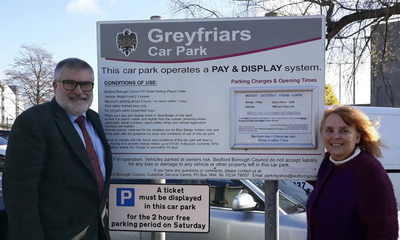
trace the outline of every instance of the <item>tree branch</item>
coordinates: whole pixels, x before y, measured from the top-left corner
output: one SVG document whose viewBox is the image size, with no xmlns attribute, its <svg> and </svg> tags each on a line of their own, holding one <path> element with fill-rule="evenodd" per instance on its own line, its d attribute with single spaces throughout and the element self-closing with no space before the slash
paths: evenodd
<svg viewBox="0 0 400 240">
<path fill-rule="evenodd" d="M 391 16 L 395 14 L 400 14 L 400 3 L 395 3 L 392 7 L 386 8 L 375 9 L 365 10 L 359 10 L 359 11 L 352 14 L 347 15 L 343 17 L 338 21 L 333 21 L 327 22 L 327 33 L 326 38 L 328 41 L 334 37 L 336 35 L 345 27 L 352 23 L 368 19 L 379 18 L 384 18 L 388 19 Z"/>
</svg>

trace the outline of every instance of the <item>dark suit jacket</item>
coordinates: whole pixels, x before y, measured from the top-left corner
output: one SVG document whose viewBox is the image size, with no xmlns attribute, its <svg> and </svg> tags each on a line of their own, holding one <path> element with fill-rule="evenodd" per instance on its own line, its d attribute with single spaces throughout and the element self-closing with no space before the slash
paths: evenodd
<svg viewBox="0 0 400 240">
<path fill-rule="evenodd" d="M 98 185 L 95 173 L 83 143 L 67 114 L 54 100 L 50 102 L 35 106 L 23 112 L 15 121 L 8 144 L 6 161 L 3 176 L 3 194 L 5 207 L 8 215 L 9 223 L 8 239 L 15 240 L 25 240 L 102 239 L 109 239 L 109 233 L 102 220 L 100 225 L 99 220 L 104 212 L 108 196 L 109 184 L 112 168 L 111 148 L 107 142 L 98 114 L 91 110 L 87 110 L 87 118 L 92 124 L 102 141 L 105 149 L 106 181 L 104 195 L 99 199 Z"/>
</svg>

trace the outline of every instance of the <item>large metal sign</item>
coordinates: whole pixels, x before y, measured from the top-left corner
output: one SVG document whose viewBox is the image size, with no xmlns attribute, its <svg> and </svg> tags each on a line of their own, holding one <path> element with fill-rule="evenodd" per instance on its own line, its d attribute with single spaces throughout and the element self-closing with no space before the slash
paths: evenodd
<svg viewBox="0 0 400 240">
<path fill-rule="evenodd" d="M 320 119 L 324 110 L 324 18 L 320 16 L 304 17 L 246 18 L 207 20 L 129 21 L 98 22 L 98 65 L 99 113 L 104 125 L 107 137 L 113 149 L 114 165 L 113 178 L 199 179 L 210 178 L 261 179 L 315 179 L 323 154 L 323 145 L 318 132 Z"/>
</svg>

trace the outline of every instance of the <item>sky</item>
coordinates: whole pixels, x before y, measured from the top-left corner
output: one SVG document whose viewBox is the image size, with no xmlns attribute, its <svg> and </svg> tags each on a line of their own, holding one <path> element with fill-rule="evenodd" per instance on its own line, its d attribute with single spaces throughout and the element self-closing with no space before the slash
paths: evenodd
<svg viewBox="0 0 400 240">
<path fill-rule="evenodd" d="M 54 61 L 58 62 L 66 58 L 73 57 L 81 58 L 89 63 L 93 68 L 96 74 L 97 70 L 97 35 L 96 22 L 103 21 L 149 20 L 152 15 L 159 15 L 169 19 L 168 0 L 65 0 L 0 0 L 0 80 L 5 79 L 4 71 L 10 68 L 10 64 L 13 64 L 13 60 L 18 54 L 23 44 L 35 44 L 53 54 Z M 97 97 L 91 108 L 97 109 Z"/>
</svg>

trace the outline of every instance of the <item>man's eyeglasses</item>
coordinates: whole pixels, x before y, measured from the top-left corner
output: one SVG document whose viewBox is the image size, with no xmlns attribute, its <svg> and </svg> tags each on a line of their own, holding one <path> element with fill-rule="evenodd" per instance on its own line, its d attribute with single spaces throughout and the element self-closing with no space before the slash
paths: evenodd
<svg viewBox="0 0 400 240">
<path fill-rule="evenodd" d="M 83 92 L 89 92 L 93 89 L 94 83 L 89 81 L 83 82 L 78 82 L 71 80 L 64 80 L 60 81 L 58 80 L 55 82 L 62 82 L 63 84 L 64 89 L 68 91 L 72 91 L 79 85 Z"/>
</svg>

